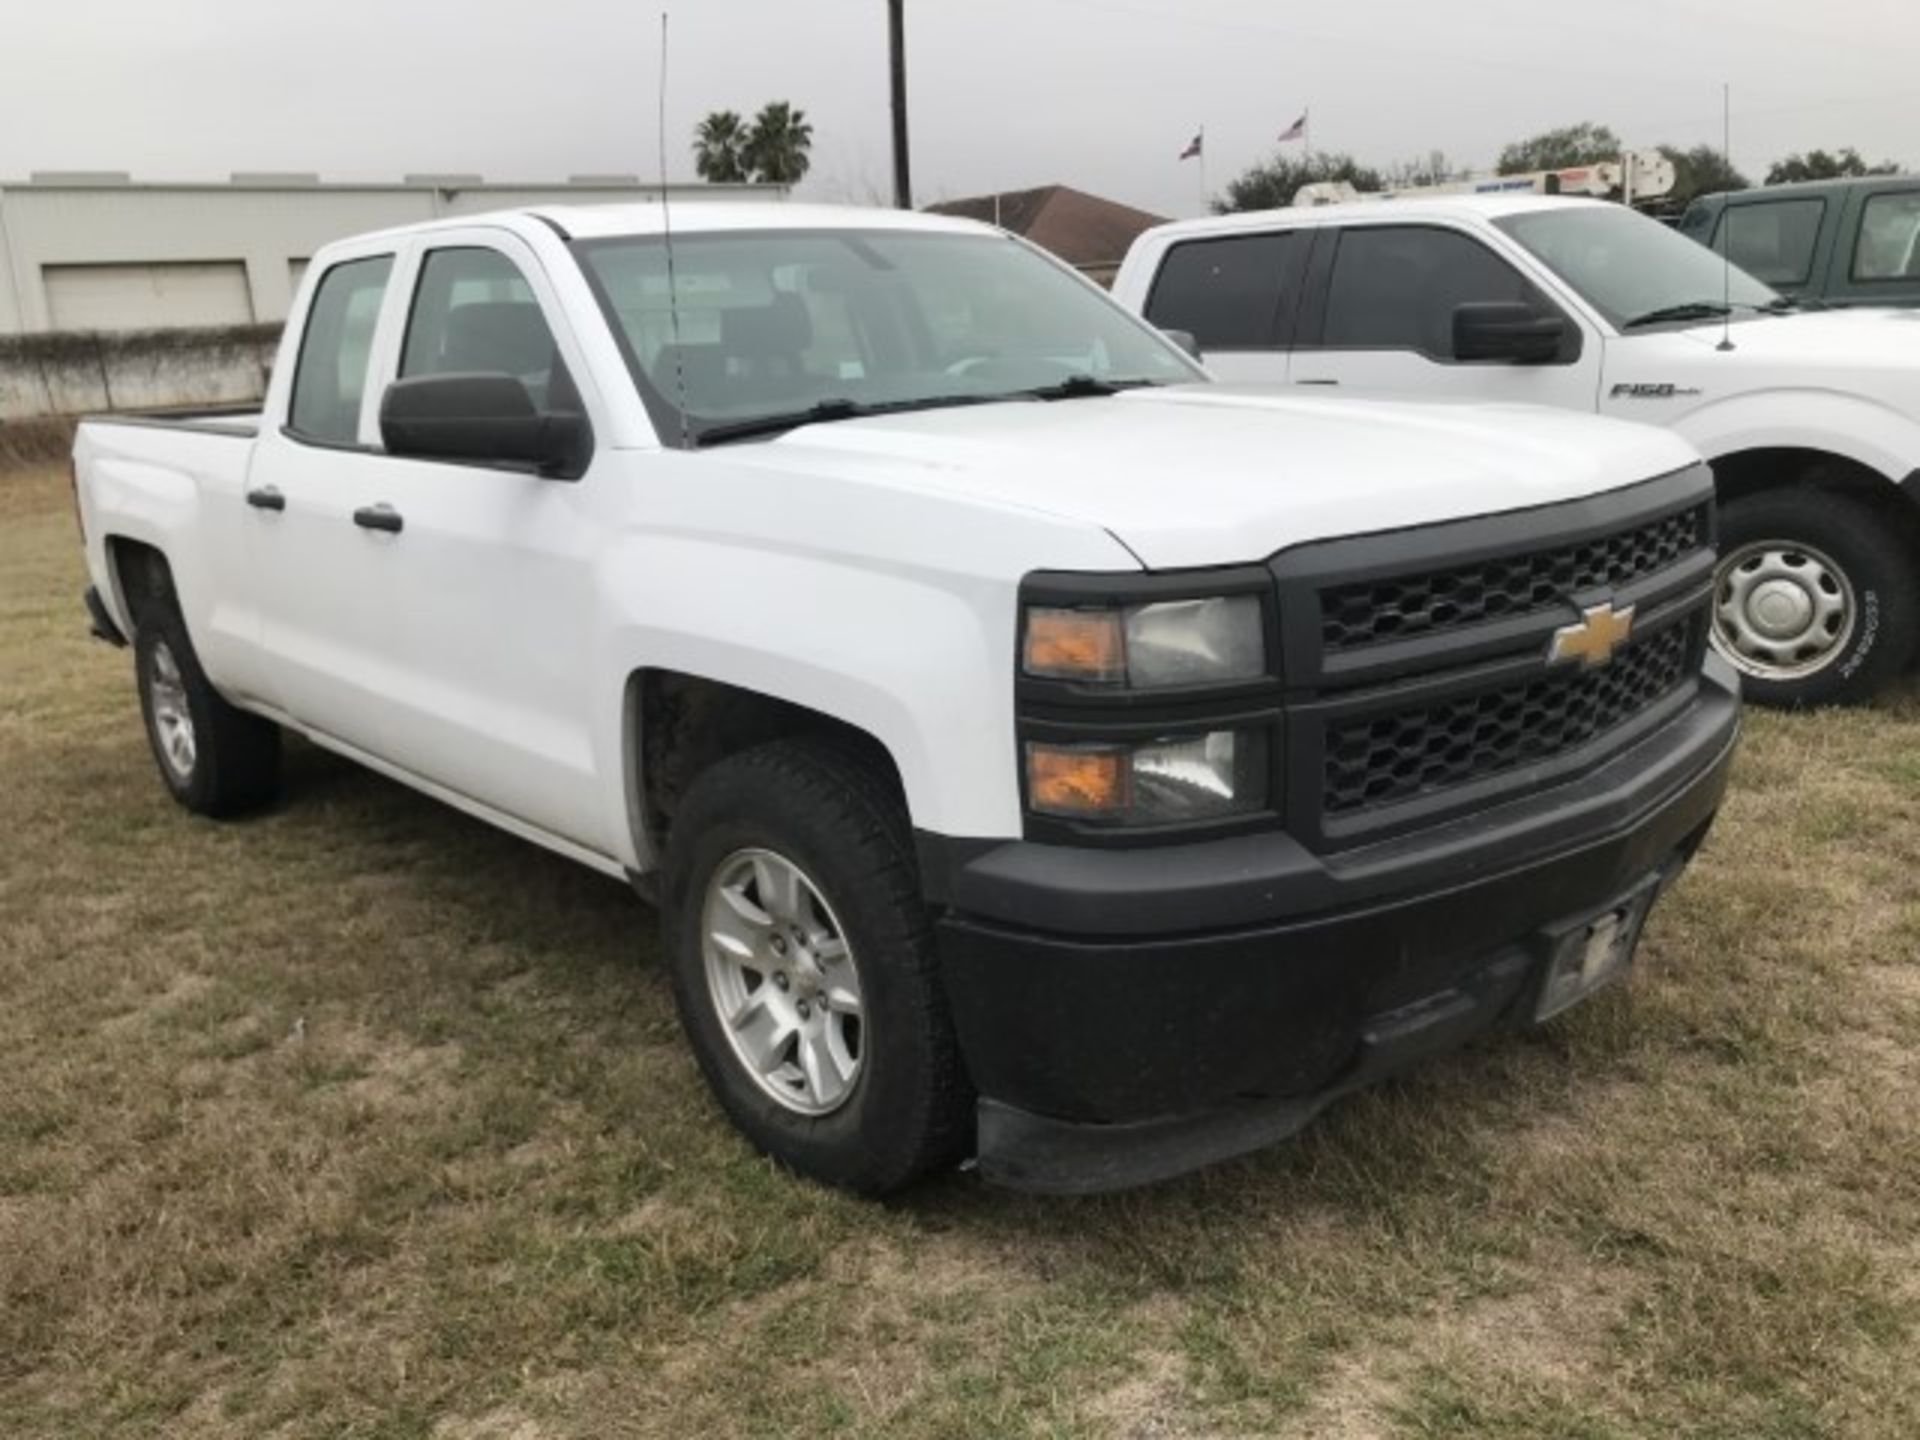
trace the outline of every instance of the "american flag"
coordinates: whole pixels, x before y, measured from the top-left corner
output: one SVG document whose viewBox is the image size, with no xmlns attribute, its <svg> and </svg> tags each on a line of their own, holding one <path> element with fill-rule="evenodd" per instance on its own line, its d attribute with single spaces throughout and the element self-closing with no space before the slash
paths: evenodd
<svg viewBox="0 0 1920 1440">
<path fill-rule="evenodd" d="M 1182 161 L 1201 156 L 1203 151 L 1204 130 L 1197 133 L 1189 144 L 1181 152 L 1177 158 Z"/>
<path fill-rule="evenodd" d="M 1290 126 L 1278 136 L 1278 141 L 1282 143 L 1304 139 L 1308 120 L 1308 113 L 1303 111 L 1302 115 Z"/>
</svg>

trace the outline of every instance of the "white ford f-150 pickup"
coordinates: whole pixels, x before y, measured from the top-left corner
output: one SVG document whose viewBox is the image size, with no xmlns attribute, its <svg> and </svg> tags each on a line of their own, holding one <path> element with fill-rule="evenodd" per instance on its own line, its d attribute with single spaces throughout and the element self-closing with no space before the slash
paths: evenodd
<svg viewBox="0 0 1920 1440">
<path fill-rule="evenodd" d="M 1664 430 L 1523 408 L 1359 405 L 1214 385 L 1174 344 L 1038 250 L 968 222 L 882 211 L 697 205 L 659 208 L 555 209 L 440 222 L 332 244 L 312 262 L 260 415 L 83 422 L 75 468 L 96 632 L 129 640 L 158 772 L 188 810 L 224 816 L 270 799 L 284 728 L 637 887 L 662 908 L 666 960 L 690 1043 L 724 1109 L 756 1144 L 802 1172 L 874 1193 L 974 1154 L 992 1179 L 1048 1190 L 1097 1189 L 1154 1179 L 1285 1136 L 1334 1096 L 1477 1032 L 1546 1018 L 1625 969 L 1648 910 L 1703 838 L 1721 800 L 1737 729 L 1737 677 L 1706 645 L 1715 528 L 1709 476 L 1690 445 Z"/>
<path fill-rule="evenodd" d="M 1920 310 L 1809 311 L 1658 222 L 1610 202 L 1527 196 L 1443 196 L 1229 215 L 1156 227 L 1135 241 L 1114 283 L 1116 299 L 1161 326 L 1191 333 L 1217 377 L 1423 398 L 1524 401 L 1669 425 L 1710 461 L 1718 486 L 1721 548 L 1713 642 L 1745 676 L 1748 699 L 1784 705 L 1866 700 L 1911 663 L 1920 639 Z"/>
</svg>

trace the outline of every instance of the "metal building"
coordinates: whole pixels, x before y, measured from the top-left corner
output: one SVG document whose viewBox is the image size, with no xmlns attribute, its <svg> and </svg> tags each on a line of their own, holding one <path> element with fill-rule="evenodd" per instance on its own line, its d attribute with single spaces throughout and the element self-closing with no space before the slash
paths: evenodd
<svg viewBox="0 0 1920 1440">
<path fill-rule="evenodd" d="M 125 173 L 37 173 L 27 182 L 0 182 L 0 335 L 54 331 L 111 331 L 269 324 L 283 322 L 306 265 L 318 246 L 343 236 L 432 218 L 538 203 L 595 204 L 657 199 L 663 190 L 629 175 L 577 176 L 561 184 L 491 183 L 476 175 L 412 175 L 391 184 L 327 183 L 307 174 L 235 174 L 227 184 L 133 182 Z M 767 198 L 784 195 L 784 187 L 674 183 L 664 188 L 673 199 Z"/>
</svg>

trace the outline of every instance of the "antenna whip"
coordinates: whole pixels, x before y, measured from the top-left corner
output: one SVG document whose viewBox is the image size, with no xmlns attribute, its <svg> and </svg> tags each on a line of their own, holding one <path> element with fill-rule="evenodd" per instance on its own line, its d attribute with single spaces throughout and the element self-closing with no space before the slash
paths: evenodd
<svg viewBox="0 0 1920 1440">
<path fill-rule="evenodd" d="M 1723 337 L 1716 349 L 1722 352 L 1731 351 L 1736 348 L 1731 340 L 1731 256 L 1732 230 L 1737 206 L 1723 206 L 1723 226 L 1725 233 L 1721 247 L 1723 260 Z M 1723 82 L 1723 162 L 1730 173 L 1732 166 L 1730 147 L 1730 83 Z"/>
<path fill-rule="evenodd" d="M 669 14 L 663 10 L 660 17 L 661 33 L 658 97 L 658 168 L 660 180 L 663 236 L 667 268 L 670 332 L 675 364 L 676 405 L 679 428 L 679 446 L 684 449 L 689 447 L 690 432 L 687 405 L 685 363 L 677 305 L 677 278 L 675 270 L 667 165 L 667 98 Z"/>
</svg>

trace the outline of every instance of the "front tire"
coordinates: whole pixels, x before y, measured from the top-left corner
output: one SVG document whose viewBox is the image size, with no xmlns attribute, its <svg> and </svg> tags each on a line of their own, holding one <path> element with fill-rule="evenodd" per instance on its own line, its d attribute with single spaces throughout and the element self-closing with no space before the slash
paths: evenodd
<svg viewBox="0 0 1920 1440">
<path fill-rule="evenodd" d="M 971 1097 L 937 971 L 928 914 L 920 895 L 908 824 L 897 798 L 870 765 L 832 746 L 778 741 L 721 761 L 693 782 L 675 818 L 665 897 L 667 952 L 676 1000 L 689 1041 L 713 1092 L 736 1126 L 759 1148 L 794 1171 L 854 1192 L 882 1195 L 961 1159 L 971 1141 Z"/>
<path fill-rule="evenodd" d="M 1912 657 L 1920 624 L 1920 584 L 1915 575 L 1916 560 L 1898 529 L 1868 507 L 1810 486 L 1764 492 L 1725 504 L 1720 513 L 1720 559 L 1716 571 L 1713 635 L 1714 647 L 1742 673 L 1744 696 L 1757 704 L 1790 707 L 1864 703 L 1903 671 Z"/>
<path fill-rule="evenodd" d="M 193 813 L 214 817 L 233 816 L 270 804 L 277 790 L 280 755 L 280 727 L 231 705 L 216 692 L 201 667 L 180 614 L 169 594 L 152 600 L 137 629 L 134 644 L 136 677 L 148 738 L 162 779 L 177 802 Z"/>
</svg>

